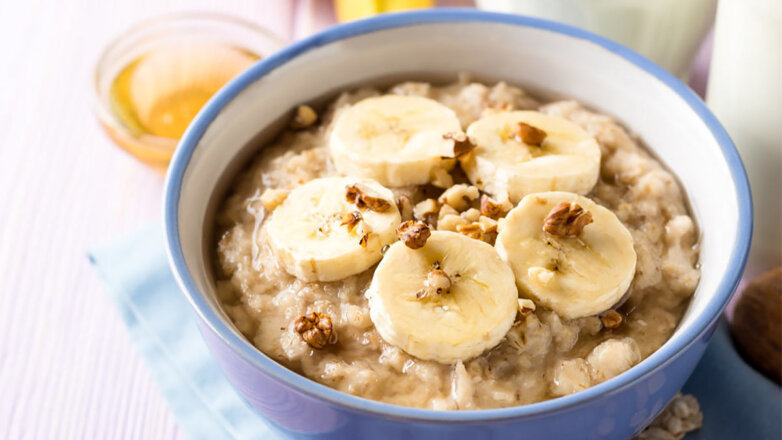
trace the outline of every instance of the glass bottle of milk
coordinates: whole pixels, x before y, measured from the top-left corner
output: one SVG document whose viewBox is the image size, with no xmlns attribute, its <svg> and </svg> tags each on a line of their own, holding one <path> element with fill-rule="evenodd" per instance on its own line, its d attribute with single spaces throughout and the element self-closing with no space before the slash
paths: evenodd
<svg viewBox="0 0 782 440">
<path fill-rule="evenodd" d="M 630 47 L 686 81 L 692 61 L 704 37 L 712 25 L 717 0 L 476 0 L 476 5 L 482 9 L 540 17 L 565 23 L 591 31 Z"/>
<path fill-rule="evenodd" d="M 754 228 L 752 248 L 745 276 L 749 279 L 766 270 L 782 265 L 782 50 L 782 0 L 720 0 L 717 13 L 714 45 L 707 91 L 707 103 L 725 127 L 739 150 L 749 176 L 754 206 Z"/>
</svg>

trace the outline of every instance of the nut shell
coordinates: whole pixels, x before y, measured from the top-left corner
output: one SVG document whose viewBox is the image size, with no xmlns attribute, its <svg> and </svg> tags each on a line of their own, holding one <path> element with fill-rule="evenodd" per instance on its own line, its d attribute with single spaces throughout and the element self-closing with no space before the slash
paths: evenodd
<svg viewBox="0 0 782 440">
<path fill-rule="evenodd" d="M 782 266 L 761 275 L 751 282 L 743 292 L 735 307 L 732 325 L 732 336 L 741 355 L 758 370 L 778 384 L 782 384 Z"/>
</svg>

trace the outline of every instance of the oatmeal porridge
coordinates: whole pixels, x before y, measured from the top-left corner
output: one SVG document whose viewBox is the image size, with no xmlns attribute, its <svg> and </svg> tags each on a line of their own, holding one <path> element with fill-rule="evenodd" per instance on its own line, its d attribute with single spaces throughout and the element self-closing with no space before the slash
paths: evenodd
<svg viewBox="0 0 782 440">
<path fill-rule="evenodd" d="M 673 333 L 699 280 L 697 232 L 677 180 L 617 122 L 574 101 L 540 102 L 519 88 L 503 83 L 487 85 L 463 79 L 444 86 L 409 81 L 382 91 L 366 88 L 340 94 L 320 115 L 304 105 L 295 112 L 290 128 L 263 150 L 233 184 L 216 217 L 215 284 L 225 311 L 249 341 L 280 364 L 320 383 L 354 395 L 399 405 L 436 409 L 484 409 L 526 404 L 574 393 L 623 373 L 659 348 Z"/>
</svg>

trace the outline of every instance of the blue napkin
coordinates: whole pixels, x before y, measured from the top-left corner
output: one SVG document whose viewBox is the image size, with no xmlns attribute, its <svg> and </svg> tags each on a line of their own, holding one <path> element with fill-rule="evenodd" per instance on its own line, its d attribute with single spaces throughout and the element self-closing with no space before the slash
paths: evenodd
<svg viewBox="0 0 782 440">
<path fill-rule="evenodd" d="M 164 245 L 164 236 L 160 225 L 155 225 L 120 239 L 90 253 L 89 258 L 105 284 L 123 319 L 137 348 L 167 401 L 182 431 L 191 439 L 267 439 L 282 438 L 275 428 L 255 411 L 233 388 L 210 353 L 197 328 L 194 313 L 179 288 L 169 268 Z"/>
<path fill-rule="evenodd" d="M 286 439 L 282 432 L 253 409 L 234 389 L 210 354 L 196 326 L 194 313 L 179 289 L 168 266 L 162 229 L 155 225 L 120 239 L 90 253 L 90 260 L 105 283 L 139 351 L 166 399 L 181 429 L 189 439 Z M 704 427 L 686 438 L 695 440 L 744 439 L 781 439 L 782 435 L 780 420 L 782 395 L 780 388 L 747 366 L 732 348 L 727 326 L 724 322 L 718 330 L 703 359 L 683 391 L 697 396 L 704 413 Z"/>
</svg>

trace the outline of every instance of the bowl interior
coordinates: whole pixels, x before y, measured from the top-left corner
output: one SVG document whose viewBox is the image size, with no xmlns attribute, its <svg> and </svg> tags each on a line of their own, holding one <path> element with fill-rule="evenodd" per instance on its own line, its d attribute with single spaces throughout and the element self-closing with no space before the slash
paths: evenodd
<svg viewBox="0 0 782 440">
<path fill-rule="evenodd" d="M 551 92 L 577 100 L 619 119 L 642 139 L 678 177 L 685 188 L 701 233 L 701 280 L 686 315 L 666 347 L 683 334 L 695 335 L 704 325 L 704 312 L 711 321 L 726 303 L 740 272 L 747 238 L 747 203 L 743 198 L 743 169 L 724 132 L 686 87 L 644 59 L 614 43 L 592 40 L 589 36 L 555 24 L 520 18 L 478 21 L 458 15 L 454 18 L 400 20 L 359 23 L 296 45 L 254 66 L 222 91 L 206 108 L 187 132 L 170 171 L 167 193 L 167 230 L 182 251 L 172 250 L 173 260 L 181 256 L 180 274 L 185 269 L 194 288 L 201 292 L 208 303 L 229 323 L 217 303 L 209 269 L 213 242 L 210 223 L 213 210 L 223 196 L 228 181 L 256 149 L 279 131 L 293 107 L 301 103 L 320 102 L 340 91 L 365 83 L 386 83 L 395 79 L 455 79 L 457 72 L 466 72 L 485 80 L 503 80 L 529 90 Z"/>
</svg>

